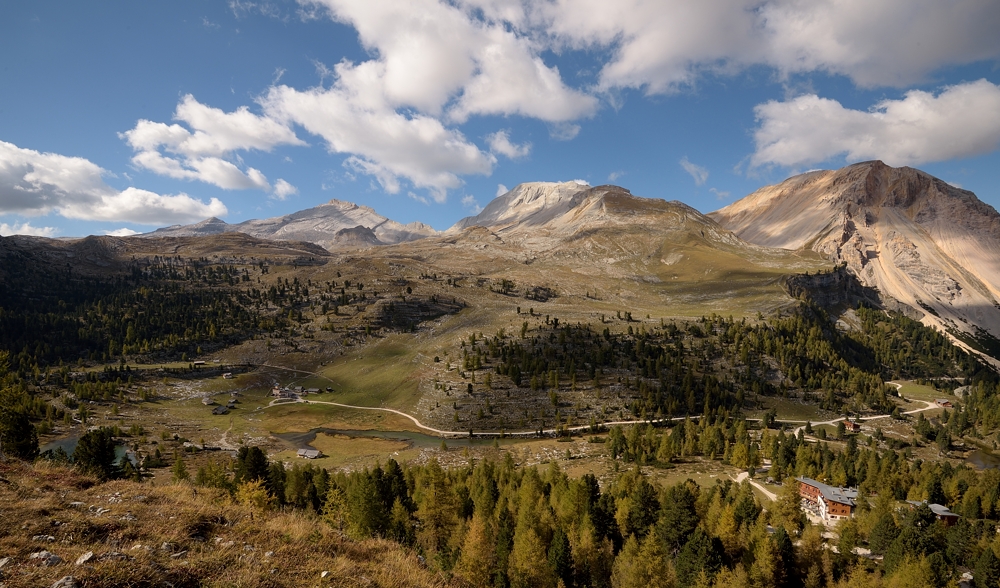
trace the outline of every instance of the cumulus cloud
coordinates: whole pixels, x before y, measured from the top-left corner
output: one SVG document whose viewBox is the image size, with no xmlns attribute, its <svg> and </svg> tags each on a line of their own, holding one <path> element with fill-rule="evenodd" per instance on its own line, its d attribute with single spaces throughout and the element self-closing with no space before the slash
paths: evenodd
<svg viewBox="0 0 1000 588">
<path fill-rule="evenodd" d="M 492 153 L 504 155 L 510 159 L 519 159 L 527 156 L 531 150 L 531 143 L 516 144 L 511 142 L 508 131 L 504 130 L 500 130 L 487 136 L 486 139 Z"/>
<path fill-rule="evenodd" d="M 759 125 L 754 134 L 756 149 L 751 159 L 751 166 L 774 164 L 792 167 L 820 162 L 842 155 L 849 161 L 880 159 L 893 166 L 913 165 L 977 155 L 995 150 L 1000 142 L 1000 87 L 985 80 L 945 87 L 938 94 L 915 90 L 907 92 L 901 100 L 882 100 L 867 111 L 848 109 L 835 100 L 821 98 L 813 94 L 801 96 L 786 102 L 771 101 L 757 106 L 755 112 Z"/>
<path fill-rule="evenodd" d="M 709 176 L 709 171 L 705 168 L 689 161 L 685 155 L 679 162 L 681 166 L 694 180 L 696 185 L 699 186 L 703 185 L 707 180 Z"/>
<path fill-rule="evenodd" d="M 28 222 L 19 223 L 15 223 L 11 225 L 4 223 L 0 223 L 0 236 L 23 235 L 45 237 L 53 237 L 56 232 L 56 228 L 52 227 L 34 227 Z"/>
<path fill-rule="evenodd" d="M 184 95 L 177 107 L 173 118 L 187 126 L 139 120 L 134 128 L 119 135 L 137 152 L 131 160 L 135 165 L 158 174 L 178 179 L 197 180 L 226 189 L 258 189 L 269 191 L 271 187 L 264 174 L 253 167 L 241 168 L 228 159 L 236 152 L 250 150 L 269 151 L 279 145 L 305 145 L 288 127 L 270 118 L 253 114 L 244 106 L 230 113 L 201 104 L 192 95 Z"/>
<path fill-rule="evenodd" d="M 506 13 L 476 11 L 474 6 L 462 7 L 438 0 L 418 0 L 402 3 L 372 2 L 360 0 L 300 0 L 301 5 L 324 10 L 334 20 L 353 26 L 358 32 L 362 44 L 374 54 L 382 72 L 382 86 L 386 100 L 395 107 L 409 107 L 435 117 L 445 115 L 452 121 L 462 122 L 470 116 L 483 114 L 520 115 L 552 122 L 572 120 L 595 113 L 597 99 L 564 84 L 557 68 L 546 66 L 538 54 L 542 48 L 527 35 L 517 33 L 505 18 L 516 17 L 517 9 Z"/>
<path fill-rule="evenodd" d="M 467 195 L 462 198 L 461 202 L 464 207 L 469 210 L 473 214 L 477 214 L 482 211 L 482 208 L 477 201 L 473 195 Z"/>
<path fill-rule="evenodd" d="M 861 86 L 902 86 L 920 81 L 942 67 L 1000 58 L 1000 14 L 993 0 L 881 0 L 875 3 L 865 0 L 705 0 L 701 2 L 629 0 L 606 2 L 599 0 L 558 0 L 533 4 L 513 20 L 537 27 L 563 47 L 611 49 L 612 55 L 600 70 L 598 86 L 605 90 L 622 87 L 644 88 L 648 93 L 665 93 L 695 82 L 704 72 L 730 73 L 756 64 L 776 68 L 782 74 L 822 71 L 846 76 Z"/>
<path fill-rule="evenodd" d="M 274 189 L 272 193 L 272 197 L 278 200 L 284 200 L 291 196 L 299 193 L 298 188 L 283 179 L 278 179 L 275 183 Z"/>
<path fill-rule="evenodd" d="M 415 112 L 404 113 L 396 110 L 385 94 L 386 66 L 374 60 L 356 65 L 348 62 L 340 62 L 335 68 L 336 82 L 329 88 L 318 87 L 302 91 L 284 85 L 271 88 L 261 101 L 267 115 L 282 122 L 299 124 L 308 131 L 323 138 L 331 152 L 352 154 L 344 163 L 351 171 L 373 176 L 388 193 L 398 193 L 401 188 L 400 179 L 404 178 L 417 187 L 427 189 L 435 200 L 441 202 L 445 200 L 447 191 L 462 185 L 458 175 L 490 174 L 497 159 L 467 140 L 460 131 L 447 127 L 437 118 Z"/>
<path fill-rule="evenodd" d="M 108 236 L 123 237 L 133 236 L 140 234 L 140 232 L 127 228 L 123 228 L 112 230 L 105 230 L 104 234 Z"/>
<path fill-rule="evenodd" d="M 133 222 L 144 224 L 167 224 L 191 222 L 211 216 L 224 215 L 228 211 L 222 202 L 214 198 L 207 204 L 185 194 L 173 195 L 161 195 L 132 187 L 119 191 L 107 185 L 102 178 L 107 172 L 89 160 L 20 148 L 13 144 L 0 141 L 0 214 L 13 213 L 32 215 L 42 215 L 54 212 L 71 219 Z"/>
<path fill-rule="evenodd" d="M 509 190 L 504 184 L 498 184 L 497 189 L 495 196 L 498 197 L 502 195 L 507 193 Z"/>
</svg>

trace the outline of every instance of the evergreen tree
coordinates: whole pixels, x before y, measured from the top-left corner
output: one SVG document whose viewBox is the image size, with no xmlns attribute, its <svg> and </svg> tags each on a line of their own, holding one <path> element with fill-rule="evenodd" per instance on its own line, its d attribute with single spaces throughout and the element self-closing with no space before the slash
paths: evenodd
<svg viewBox="0 0 1000 588">
<path fill-rule="evenodd" d="M 515 532 L 513 547 L 510 554 L 508 574 L 511 588 L 546 588 L 555 586 L 556 580 L 545 557 L 546 551 L 541 539 L 533 528 L 519 526 Z"/>
<path fill-rule="evenodd" d="M 869 535 L 869 547 L 872 553 L 878 555 L 883 555 L 899 534 L 899 530 L 891 513 L 886 513 L 881 516 L 873 527 Z"/>
<path fill-rule="evenodd" d="M 269 472 L 269 464 L 266 456 L 260 448 L 255 446 L 251 447 L 241 446 L 237 453 L 237 460 L 235 468 L 235 480 L 237 483 L 257 480 L 267 481 Z M 278 496 L 279 492 L 274 492 L 273 495 Z M 281 489 L 283 495 L 283 486 Z"/>
<path fill-rule="evenodd" d="M 561 580 L 568 587 L 572 582 L 573 564 L 569 541 L 562 527 L 557 527 L 549 546 L 548 551 L 548 559 L 549 565 L 556 578 Z"/>
<path fill-rule="evenodd" d="M 672 554 L 677 552 L 686 542 L 698 524 L 698 515 L 696 511 L 696 505 L 698 486 L 692 479 L 682 483 L 671 486 L 664 492 L 661 503 L 660 516 L 656 528 L 656 534 L 662 542 L 667 552 Z"/>
<path fill-rule="evenodd" d="M 493 544 L 493 531 L 487 516 L 477 510 L 471 521 L 462 544 L 461 553 L 453 571 L 472 586 L 488 586 L 495 572 L 496 562 L 495 546 Z"/>
<path fill-rule="evenodd" d="M 189 481 L 189 475 L 182 457 L 178 452 L 172 470 L 172 477 L 174 482 Z"/>
<path fill-rule="evenodd" d="M 992 588 L 996 587 L 1000 578 L 1000 558 L 997 557 L 991 546 L 987 546 L 976 562 L 973 575 L 976 588 Z"/>
<path fill-rule="evenodd" d="M 115 445 L 111 430 L 105 427 L 88 432 L 81 437 L 73 454 L 73 459 L 76 467 L 85 472 L 94 475 L 103 481 L 116 477 L 117 471 L 115 464 Z"/>
<path fill-rule="evenodd" d="M 39 453 L 37 432 L 30 421 L 27 413 L 23 410 L 7 406 L 0 405 L 0 455 L 30 461 L 35 459 Z M 9 400 L 0 396 L 0 402 L 4 402 Z"/>
<path fill-rule="evenodd" d="M 364 538 L 383 535 L 387 529 L 389 516 L 379 494 L 379 490 L 374 477 L 368 470 L 361 474 L 348 489 L 346 501 L 346 516 L 349 532 L 357 538 Z"/>
<path fill-rule="evenodd" d="M 691 537 L 681 550 L 675 561 L 675 567 L 679 585 L 683 587 L 692 586 L 696 580 L 699 572 L 704 571 L 711 577 L 721 567 L 724 551 L 721 542 L 716 538 L 711 537 L 699 527 L 692 533 Z"/>
</svg>

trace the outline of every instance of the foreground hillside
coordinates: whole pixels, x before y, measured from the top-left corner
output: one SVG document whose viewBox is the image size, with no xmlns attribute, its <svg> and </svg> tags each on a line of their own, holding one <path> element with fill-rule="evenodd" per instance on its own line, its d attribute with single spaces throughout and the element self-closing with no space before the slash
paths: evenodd
<svg viewBox="0 0 1000 588">
<path fill-rule="evenodd" d="M 65 467 L 43 463 L 33 466 L 15 461 L 0 462 L 0 557 L 0 584 L 9 587 L 48 586 L 69 575 L 77 583 L 61 585 L 92 588 L 172 586 L 176 588 L 202 586 L 232 587 L 367 586 L 445 587 L 452 584 L 422 565 L 414 552 L 388 540 L 349 540 L 317 516 L 295 511 L 267 511 L 253 506 L 253 500 L 240 501 L 219 490 L 185 485 L 155 486 L 122 480 L 104 483 Z"/>
</svg>

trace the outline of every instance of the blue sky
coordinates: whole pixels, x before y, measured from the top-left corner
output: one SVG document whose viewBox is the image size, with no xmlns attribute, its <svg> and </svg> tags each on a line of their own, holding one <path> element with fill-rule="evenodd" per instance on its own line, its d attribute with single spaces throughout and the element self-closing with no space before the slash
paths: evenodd
<svg viewBox="0 0 1000 588">
<path fill-rule="evenodd" d="M 364 204 L 401 223 L 419 220 L 443 230 L 518 182 L 581 179 L 593 185 L 615 182 L 642 196 L 680 200 L 706 213 L 797 172 L 871 159 L 922 168 L 1000 208 L 1000 5 L 993 0 L 707 0 L 703 2 L 623 0 L 476 0 L 385 2 L 361 0 L 110 2 L 86 3 L 41 1 L 7 3 L 0 10 L 0 233 L 57 236 L 140 232 L 215 215 L 232 222 L 291 213 L 335 198 Z"/>
</svg>

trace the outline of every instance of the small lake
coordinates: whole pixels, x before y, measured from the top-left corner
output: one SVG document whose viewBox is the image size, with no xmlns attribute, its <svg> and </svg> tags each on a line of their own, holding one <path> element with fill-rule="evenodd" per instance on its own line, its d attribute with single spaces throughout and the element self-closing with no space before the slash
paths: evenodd
<svg viewBox="0 0 1000 588">
<path fill-rule="evenodd" d="M 40 453 L 50 450 L 54 451 L 60 447 L 71 457 L 77 446 L 82 433 L 80 432 L 74 432 L 69 436 L 51 441 L 39 447 Z M 120 444 L 115 446 L 116 463 L 125 457 L 128 452 L 126 446 Z M 137 463 L 133 456 L 129 453 L 129 458 L 134 464 Z"/>
<path fill-rule="evenodd" d="M 976 450 L 972 451 L 966 459 L 966 463 L 978 469 L 996 469 L 1000 468 L 1000 456 L 994 454 L 977 448 Z"/>
<path fill-rule="evenodd" d="M 274 437 L 286 443 L 295 449 L 315 449 L 310 445 L 315 439 L 317 434 L 336 435 L 345 436 L 353 438 L 362 437 L 401 441 L 408 442 L 412 447 L 421 448 L 439 448 L 443 440 L 450 447 L 492 445 L 497 438 L 442 438 L 414 432 L 404 431 L 352 430 L 324 428 L 317 428 L 306 432 L 271 433 Z M 508 444 L 515 441 L 509 438 L 498 441 L 502 444 Z"/>
</svg>

